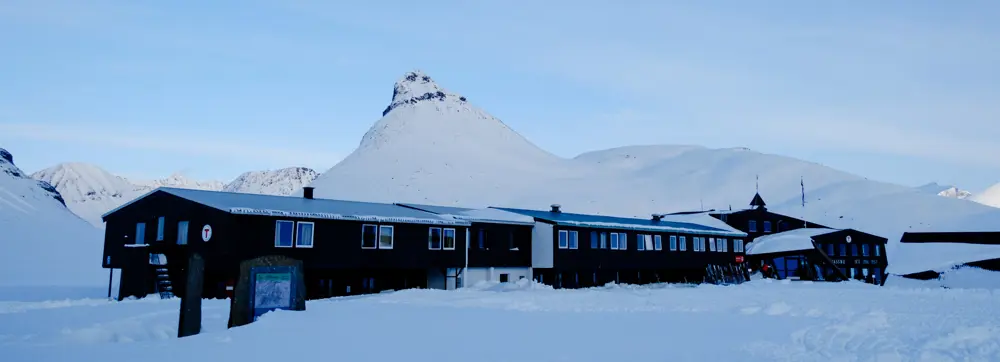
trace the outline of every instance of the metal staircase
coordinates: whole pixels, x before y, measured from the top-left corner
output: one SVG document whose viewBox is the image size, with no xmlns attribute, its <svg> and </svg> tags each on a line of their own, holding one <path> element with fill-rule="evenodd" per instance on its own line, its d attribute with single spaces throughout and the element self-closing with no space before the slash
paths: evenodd
<svg viewBox="0 0 1000 362">
<path fill-rule="evenodd" d="M 161 299 L 168 299 L 173 297 L 172 286 L 169 276 L 169 269 L 167 263 L 167 257 L 163 254 L 150 254 L 149 263 L 155 272 L 155 290 L 159 295 Z"/>
</svg>

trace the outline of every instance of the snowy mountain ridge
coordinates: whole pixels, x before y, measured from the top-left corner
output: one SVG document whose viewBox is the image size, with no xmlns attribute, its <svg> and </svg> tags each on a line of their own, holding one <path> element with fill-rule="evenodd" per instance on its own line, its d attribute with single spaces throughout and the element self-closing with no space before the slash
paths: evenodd
<svg viewBox="0 0 1000 362">
<path fill-rule="evenodd" d="M 99 285 L 107 279 L 99 264 L 103 242 L 102 233 L 68 210 L 62 195 L 48 182 L 34 179 L 23 172 L 13 163 L 14 159 L 12 153 L 0 148 L 0 244 L 5 252 L 0 253 L 0 287 L 41 285 L 64 286 Z"/>
<path fill-rule="evenodd" d="M 1000 208 L 1000 182 L 979 193 L 971 196 L 970 200 L 986 205 L 994 207 Z"/>
<path fill-rule="evenodd" d="M 916 188 L 922 191 L 935 194 L 939 196 L 960 199 L 967 199 L 974 194 L 969 191 L 960 189 L 956 186 L 947 186 L 932 182 Z"/>
<path fill-rule="evenodd" d="M 52 185 L 66 200 L 66 206 L 74 213 L 98 228 L 104 227 L 101 215 L 118 206 L 158 187 L 174 187 L 209 190 L 287 195 L 316 178 L 316 172 L 308 168 L 294 167 L 277 170 L 246 172 L 232 182 L 226 184 L 219 181 L 203 181 L 193 180 L 179 173 L 175 173 L 166 178 L 153 180 L 131 180 L 113 174 L 95 165 L 77 162 L 66 162 L 33 173 L 31 177 Z"/>
<path fill-rule="evenodd" d="M 773 210 L 835 227 L 852 227 L 897 241 L 904 230 L 979 230 L 995 228 L 1000 218 L 1000 210 L 962 200 L 942 197 L 909 187 L 874 181 L 811 162 L 753 151 L 745 148 L 709 149 L 704 147 L 659 145 L 622 147 L 585 153 L 570 159 L 560 158 L 538 147 L 500 121 L 461 97 L 455 97 L 425 74 L 416 71 L 405 74 L 394 86 L 394 96 L 382 117 L 367 132 L 356 150 L 312 182 L 317 197 L 380 202 L 405 202 L 472 207 L 501 206 L 546 209 L 552 203 L 560 203 L 566 211 L 640 217 L 655 213 L 710 209 L 745 208 L 755 191 L 755 179 L 759 176 L 759 190 Z M 441 91 L 445 97 L 413 96 Z M 800 181 L 805 183 L 805 204 L 803 208 Z"/>
</svg>

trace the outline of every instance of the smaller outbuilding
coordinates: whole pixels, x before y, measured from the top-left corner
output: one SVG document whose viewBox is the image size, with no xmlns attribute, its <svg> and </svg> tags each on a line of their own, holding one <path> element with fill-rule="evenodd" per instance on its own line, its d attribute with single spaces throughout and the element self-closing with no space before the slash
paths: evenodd
<svg viewBox="0 0 1000 362">
<path fill-rule="evenodd" d="M 755 265 L 769 265 L 773 271 L 772 276 L 779 279 L 834 281 L 853 279 L 880 285 L 884 284 L 886 269 L 888 263 L 885 250 L 887 239 L 852 229 L 810 228 L 801 228 L 759 237 L 747 246 L 747 258 Z"/>
<path fill-rule="evenodd" d="M 992 271 L 1000 271 L 1000 232 L 907 232 L 902 235 L 895 259 L 905 261 L 891 266 L 890 273 L 912 279 L 928 280 L 938 278 L 942 272 L 951 269 L 963 267 L 976 267 Z"/>
</svg>

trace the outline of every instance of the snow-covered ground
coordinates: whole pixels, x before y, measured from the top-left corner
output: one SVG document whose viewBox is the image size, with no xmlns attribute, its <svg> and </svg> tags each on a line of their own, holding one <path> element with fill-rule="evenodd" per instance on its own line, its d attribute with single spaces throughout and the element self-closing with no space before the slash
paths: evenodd
<svg viewBox="0 0 1000 362">
<path fill-rule="evenodd" d="M 736 286 L 615 286 L 578 290 L 554 290 L 534 284 L 481 285 L 456 291 L 414 290 L 307 302 L 306 312 L 273 312 L 251 325 L 227 330 L 228 301 L 207 300 L 203 307 L 203 334 L 176 340 L 178 300 L 149 299 L 119 302 L 88 300 L 36 303 L 0 303 L 0 345 L 5 361 L 207 361 L 211 360 L 292 361 L 342 360 L 347 361 L 721 361 L 992 361 L 1000 359 L 1000 291 L 992 290 L 878 287 L 859 283 L 780 282 L 763 280 Z"/>
</svg>

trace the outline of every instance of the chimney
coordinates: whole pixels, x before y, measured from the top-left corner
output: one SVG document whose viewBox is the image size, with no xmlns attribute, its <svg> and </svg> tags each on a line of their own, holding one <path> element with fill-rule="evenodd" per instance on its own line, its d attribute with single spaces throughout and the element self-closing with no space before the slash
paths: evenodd
<svg viewBox="0 0 1000 362">
<path fill-rule="evenodd" d="M 303 197 L 307 199 L 313 199 L 314 197 L 313 195 L 314 187 L 306 186 L 307 187 L 303 187 Z"/>
<path fill-rule="evenodd" d="M 551 205 L 551 209 L 550 211 L 554 213 L 560 213 L 561 211 L 560 209 L 561 205 L 557 204 L 553 204 Z"/>
<path fill-rule="evenodd" d="M 652 219 L 655 222 L 660 222 L 664 215 L 662 214 L 654 214 L 656 213 L 652 214 L 651 213 Z"/>
</svg>

